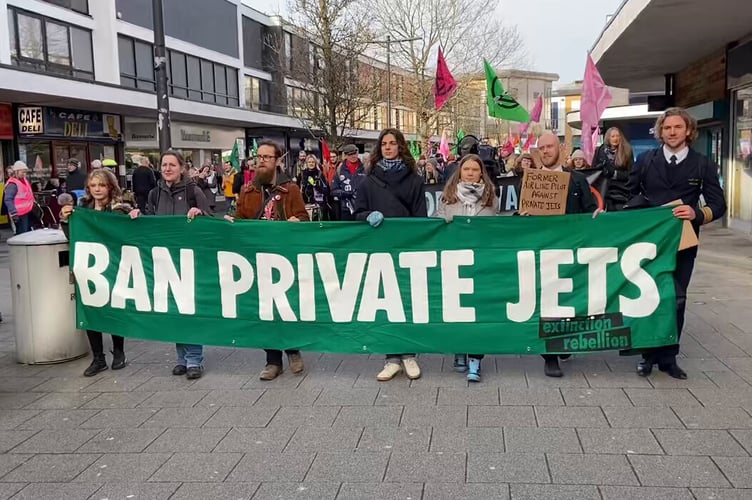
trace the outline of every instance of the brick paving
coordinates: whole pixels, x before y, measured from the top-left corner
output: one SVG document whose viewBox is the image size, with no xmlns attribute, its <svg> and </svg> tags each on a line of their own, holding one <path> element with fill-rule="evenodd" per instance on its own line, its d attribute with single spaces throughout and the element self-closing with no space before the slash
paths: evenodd
<svg viewBox="0 0 752 500">
<path fill-rule="evenodd" d="M 284 375 L 267 384 L 256 379 L 264 361 L 263 351 L 208 347 L 205 377 L 197 382 L 170 376 L 174 352 L 171 344 L 125 341 L 130 365 L 119 373 L 109 371 L 89 380 L 80 375 L 90 359 L 49 366 L 16 365 L 6 246 L 0 244 L 0 380 L 0 499 L 179 499 L 453 499 L 457 498 L 568 499 L 752 499 L 752 239 L 717 227 L 705 232 L 690 294 L 681 363 L 690 379 L 679 382 L 659 372 L 644 380 L 634 373 L 635 358 L 622 358 L 614 354 L 576 356 L 564 365 L 564 379 L 544 378 L 540 357 L 489 356 L 483 361 L 484 383 L 469 386 L 462 375 L 452 373 L 450 357 L 422 355 L 423 378 L 411 382 L 401 376 L 387 384 L 374 381 L 382 357 L 304 353 L 307 369 L 303 376 Z"/>
</svg>

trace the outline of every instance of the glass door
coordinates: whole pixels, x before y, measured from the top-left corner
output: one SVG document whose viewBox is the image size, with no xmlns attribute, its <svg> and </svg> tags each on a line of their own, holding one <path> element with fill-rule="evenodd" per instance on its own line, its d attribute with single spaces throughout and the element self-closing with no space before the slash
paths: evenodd
<svg viewBox="0 0 752 500">
<path fill-rule="evenodd" d="M 752 87 L 737 90 L 735 101 L 735 116 L 732 148 L 733 152 L 730 185 L 730 217 L 747 223 L 752 222 Z"/>
</svg>

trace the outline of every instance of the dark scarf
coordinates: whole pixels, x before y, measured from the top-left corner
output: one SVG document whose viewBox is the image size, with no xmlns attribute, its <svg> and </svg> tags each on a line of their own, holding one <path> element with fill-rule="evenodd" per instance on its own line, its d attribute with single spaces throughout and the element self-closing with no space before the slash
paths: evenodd
<svg viewBox="0 0 752 500">
<path fill-rule="evenodd" d="M 379 164 L 381 168 L 384 172 L 398 172 L 406 168 L 406 164 L 400 159 L 390 160 L 386 159 L 382 159 Z"/>
</svg>

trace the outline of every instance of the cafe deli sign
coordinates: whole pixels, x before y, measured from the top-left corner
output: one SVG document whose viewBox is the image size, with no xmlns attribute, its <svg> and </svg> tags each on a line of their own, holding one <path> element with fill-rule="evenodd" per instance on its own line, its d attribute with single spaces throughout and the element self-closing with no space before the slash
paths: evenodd
<svg viewBox="0 0 752 500">
<path fill-rule="evenodd" d="M 18 111 L 18 129 L 19 135 L 40 135 L 71 138 L 108 138 L 116 140 L 121 139 L 121 119 L 119 115 L 47 107 L 27 106 L 19 106 Z"/>
</svg>

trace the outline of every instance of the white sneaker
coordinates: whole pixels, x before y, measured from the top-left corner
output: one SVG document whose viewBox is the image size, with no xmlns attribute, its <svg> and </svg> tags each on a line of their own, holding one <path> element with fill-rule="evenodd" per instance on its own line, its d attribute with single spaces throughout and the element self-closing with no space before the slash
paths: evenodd
<svg viewBox="0 0 752 500">
<path fill-rule="evenodd" d="M 402 371 L 402 367 L 399 363 L 391 362 L 387 362 L 381 372 L 377 376 L 377 381 L 387 381 L 391 380 L 395 376 Z"/>
<path fill-rule="evenodd" d="M 414 380 L 420 378 L 421 374 L 420 368 L 415 357 L 403 358 L 402 362 L 406 375 L 409 379 Z"/>
</svg>

